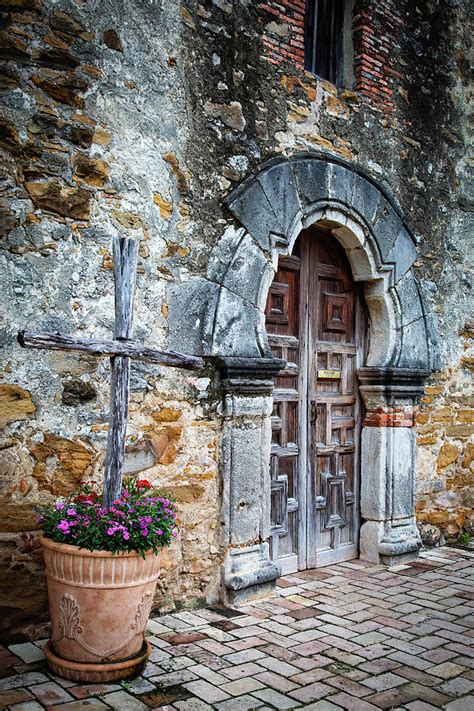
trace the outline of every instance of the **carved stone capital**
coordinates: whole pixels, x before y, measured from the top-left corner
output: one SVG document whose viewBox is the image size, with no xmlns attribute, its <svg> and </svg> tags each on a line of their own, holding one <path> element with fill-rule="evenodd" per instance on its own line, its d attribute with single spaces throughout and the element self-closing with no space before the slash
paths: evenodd
<svg viewBox="0 0 474 711">
<path fill-rule="evenodd" d="M 275 376 L 286 364 L 285 360 L 273 358 L 218 357 L 216 361 L 221 373 L 223 388 L 228 392 L 236 392 L 247 395 L 252 394 L 270 394 L 273 390 Z"/>
<path fill-rule="evenodd" d="M 425 382 L 432 372 L 428 369 L 388 368 L 364 367 L 357 371 L 361 394 L 364 400 L 368 416 L 367 426 L 413 426 L 412 416 L 413 411 L 424 391 Z M 370 415 L 387 415 L 372 422 Z"/>
</svg>

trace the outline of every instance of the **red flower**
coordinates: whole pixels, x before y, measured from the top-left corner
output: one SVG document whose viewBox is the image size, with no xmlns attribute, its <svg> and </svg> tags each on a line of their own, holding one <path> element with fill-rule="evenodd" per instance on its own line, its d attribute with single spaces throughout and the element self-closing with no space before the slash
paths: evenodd
<svg viewBox="0 0 474 711">
<path fill-rule="evenodd" d="M 90 494 L 82 493 L 79 494 L 74 498 L 74 502 L 78 503 L 82 503 L 87 501 L 92 502 L 90 501 L 95 501 L 99 498 L 97 493 L 95 492 L 88 493 Z"/>
<path fill-rule="evenodd" d="M 139 488 L 143 488 L 147 489 L 151 488 L 151 483 L 146 480 L 137 480 L 137 485 Z"/>
</svg>

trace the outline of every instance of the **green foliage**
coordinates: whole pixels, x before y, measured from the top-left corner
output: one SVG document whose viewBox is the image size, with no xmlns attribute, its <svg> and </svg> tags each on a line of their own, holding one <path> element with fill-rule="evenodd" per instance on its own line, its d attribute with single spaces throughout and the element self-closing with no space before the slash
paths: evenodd
<svg viewBox="0 0 474 711">
<path fill-rule="evenodd" d="M 43 508 L 38 522 L 47 537 L 57 542 L 70 544 L 90 550 L 103 550 L 117 553 L 125 551 L 135 551 L 144 557 L 145 553 L 151 549 L 156 553 L 162 548 L 170 545 L 172 538 L 176 536 L 176 506 L 174 502 L 153 489 L 147 480 L 128 479 L 124 483 L 120 497 L 107 508 L 103 507 L 100 494 L 93 485 L 87 484 L 69 497 Z"/>
<path fill-rule="evenodd" d="M 458 544 L 463 545 L 467 545 L 470 541 L 470 537 L 469 533 L 465 532 L 463 532 L 459 534 L 457 541 Z"/>
</svg>

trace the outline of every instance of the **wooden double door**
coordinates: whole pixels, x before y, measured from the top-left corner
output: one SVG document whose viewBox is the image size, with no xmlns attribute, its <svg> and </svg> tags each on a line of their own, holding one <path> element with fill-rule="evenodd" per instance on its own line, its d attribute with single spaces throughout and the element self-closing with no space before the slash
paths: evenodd
<svg viewBox="0 0 474 711">
<path fill-rule="evenodd" d="M 365 314 L 359 286 L 354 283 L 346 256 L 336 239 L 322 229 L 312 228 L 301 233 L 292 256 L 280 258 L 277 272 L 269 291 L 266 310 L 266 325 L 270 346 L 274 355 L 285 360 L 287 364 L 276 379 L 272 420 L 271 481 L 271 557 L 280 563 L 284 573 L 348 560 L 358 556 L 360 466 L 359 451 L 361 409 L 356 370 L 363 363 L 365 346 Z"/>
</svg>

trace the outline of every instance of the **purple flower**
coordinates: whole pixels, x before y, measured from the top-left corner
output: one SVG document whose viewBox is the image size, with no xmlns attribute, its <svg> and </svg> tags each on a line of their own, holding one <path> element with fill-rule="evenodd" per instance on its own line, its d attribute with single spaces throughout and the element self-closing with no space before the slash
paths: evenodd
<svg viewBox="0 0 474 711">
<path fill-rule="evenodd" d="M 65 504 L 61 502 L 57 502 L 56 504 L 56 508 L 57 510 L 61 510 L 64 509 L 65 505 Z"/>
<path fill-rule="evenodd" d="M 112 535 L 115 533 L 116 529 L 115 527 L 109 527 L 107 530 L 107 535 L 111 536 Z"/>
<path fill-rule="evenodd" d="M 77 514 L 76 510 L 72 507 L 67 509 L 67 515 L 70 516 L 76 516 Z"/>
<path fill-rule="evenodd" d="M 123 533 L 123 538 L 124 540 L 128 540 L 130 539 L 130 535 L 128 531 L 126 530 L 124 530 Z"/>
<path fill-rule="evenodd" d="M 141 533 L 143 536 L 147 536 L 148 534 L 148 529 L 144 528 L 145 529 L 142 529 Z"/>
<path fill-rule="evenodd" d="M 55 527 L 59 530 L 64 534 L 68 533 L 70 529 L 70 523 L 64 519 L 60 521 L 60 523 Z"/>
</svg>

